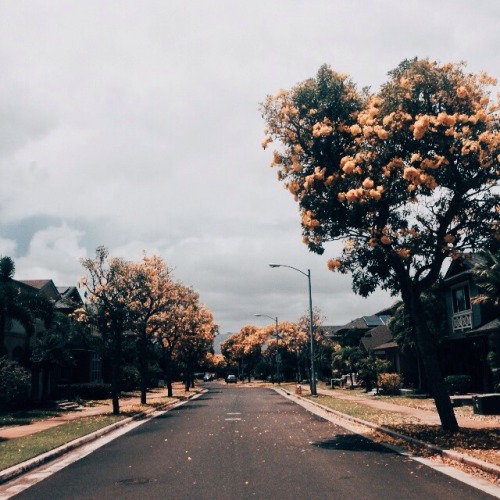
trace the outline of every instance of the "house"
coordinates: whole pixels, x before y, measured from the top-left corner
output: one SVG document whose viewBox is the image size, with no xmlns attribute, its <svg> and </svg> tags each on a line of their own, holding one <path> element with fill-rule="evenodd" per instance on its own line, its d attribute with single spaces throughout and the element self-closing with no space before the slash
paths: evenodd
<svg viewBox="0 0 500 500">
<path fill-rule="evenodd" d="M 446 272 L 442 285 L 446 298 L 446 306 L 448 313 L 448 330 L 440 352 L 444 375 L 469 375 L 471 379 L 471 390 L 477 392 L 487 392 L 492 390 L 492 380 L 487 358 L 490 347 L 490 340 L 492 336 L 500 334 L 500 320 L 494 310 L 486 304 L 476 304 L 473 299 L 478 295 L 479 291 L 473 280 L 473 268 L 480 261 L 481 257 L 475 253 L 460 259 L 454 260 Z"/>
<path fill-rule="evenodd" d="M 444 277 L 441 287 L 445 298 L 448 321 L 447 330 L 443 333 L 438 352 L 443 376 L 458 375 L 468 375 L 471 380 L 470 390 L 474 392 L 491 392 L 493 388 L 491 372 L 487 358 L 491 349 L 492 337 L 500 338 L 500 319 L 493 309 L 485 304 L 476 304 L 473 299 L 478 295 L 479 291 L 473 280 L 473 269 L 481 257 L 477 255 L 470 255 L 465 258 L 453 260 Z M 405 384 L 423 388 L 424 384 L 418 358 L 415 354 L 403 352 L 393 338 L 387 324 L 395 306 L 370 316 L 362 316 L 342 326 L 329 327 L 327 336 L 343 345 L 358 345 L 365 352 L 390 361 L 393 370 L 402 375 Z"/>
<path fill-rule="evenodd" d="M 369 331 L 378 326 L 384 325 L 389 317 L 388 309 L 384 310 L 371 316 L 364 316 L 357 318 L 342 326 L 322 326 L 321 328 L 326 338 L 336 341 L 343 346 L 358 346 L 363 336 Z"/>
<path fill-rule="evenodd" d="M 101 358 L 99 353 L 94 349 L 88 347 L 88 342 L 81 342 L 77 339 L 73 339 L 69 347 L 73 361 L 72 366 L 53 366 L 45 376 L 46 381 L 32 368 L 35 382 L 34 390 L 39 393 L 33 395 L 34 399 L 39 399 L 42 395 L 44 383 L 49 394 L 54 393 L 58 384 L 70 383 L 101 382 Z M 76 286 L 57 287 L 51 279 L 44 280 L 14 280 L 17 287 L 27 294 L 38 294 L 49 300 L 53 304 L 56 311 L 66 315 L 70 315 L 76 309 L 85 305 Z M 34 341 L 45 329 L 43 321 L 36 319 L 33 335 L 29 336 L 21 324 L 16 320 L 8 321 L 5 337 L 5 345 L 8 358 L 20 362 L 25 365 L 29 365 L 30 352 Z"/>
</svg>

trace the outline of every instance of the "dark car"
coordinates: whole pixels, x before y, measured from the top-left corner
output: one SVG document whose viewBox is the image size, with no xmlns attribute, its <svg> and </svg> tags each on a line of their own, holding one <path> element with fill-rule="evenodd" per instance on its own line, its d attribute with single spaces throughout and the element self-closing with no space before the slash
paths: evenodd
<svg viewBox="0 0 500 500">
<path fill-rule="evenodd" d="M 236 375 L 232 374 L 230 374 L 226 376 L 225 381 L 227 384 L 232 383 L 237 383 L 237 379 Z"/>
</svg>

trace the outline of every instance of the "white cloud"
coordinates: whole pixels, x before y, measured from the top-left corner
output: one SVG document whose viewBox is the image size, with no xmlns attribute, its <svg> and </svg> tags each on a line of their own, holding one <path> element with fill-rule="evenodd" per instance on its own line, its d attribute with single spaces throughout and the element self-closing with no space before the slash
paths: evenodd
<svg viewBox="0 0 500 500">
<path fill-rule="evenodd" d="M 83 233 L 62 223 L 60 227 L 48 227 L 35 233 L 30 243 L 28 253 L 21 257 L 15 259 L 17 279 L 52 279 L 57 286 L 75 285 L 78 277 L 83 273 L 79 260 L 87 256 L 87 250 L 79 245 Z"/>
</svg>

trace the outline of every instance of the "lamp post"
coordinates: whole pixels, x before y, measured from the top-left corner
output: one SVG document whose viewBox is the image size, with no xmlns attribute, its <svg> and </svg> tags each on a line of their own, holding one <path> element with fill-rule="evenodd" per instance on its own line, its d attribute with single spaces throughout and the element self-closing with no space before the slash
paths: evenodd
<svg viewBox="0 0 500 500">
<path fill-rule="evenodd" d="M 276 347 L 276 377 L 279 385 L 280 381 L 280 375 L 279 365 L 280 363 L 278 346 L 279 348 L 279 341 L 278 322 L 278 318 L 263 314 L 255 314 L 256 317 L 266 317 L 274 321 L 275 321 L 275 325 Z"/>
<path fill-rule="evenodd" d="M 272 268 L 284 267 L 289 268 L 298 272 L 307 277 L 308 281 L 309 307 L 309 325 L 310 347 L 310 363 L 311 367 L 310 388 L 312 397 L 317 395 L 316 386 L 315 373 L 314 350 L 313 323 L 312 293 L 311 284 L 311 273 L 309 268 L 307 271 L 307 273 L 301 270 L 294 267 L 288 265 L 271 263 L 268 265 Z"/>
</svg>

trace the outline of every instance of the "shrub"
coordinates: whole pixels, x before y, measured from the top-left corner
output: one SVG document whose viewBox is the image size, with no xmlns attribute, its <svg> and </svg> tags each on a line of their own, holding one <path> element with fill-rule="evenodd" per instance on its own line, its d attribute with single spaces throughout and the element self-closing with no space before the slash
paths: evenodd
<svg viewBox="0 0 500 500">
<path fill-rule="evenodd" d="M 367 356 L 369 357 L 361 359 L 358 363 L 358 374 L 357 378 L 361 381 L 367 392 L 371 390 L 376 383 L 378 379 L 378 375 L 385 372 L 389 367 L 389 362 L 372 356 Z"/>
<path fill-rule="evenodd" d="M 389 395 L 396 395 L 400 394 L 400 390 L 402 386 L 402 380 L 400 375 L 396 373 L 380 373 L 377 380 L 378 382 L 378 386 L 382 394 Z"/>
<path fill-rule="evenodd" d="M 28 402 L 30 398 L 31 382 L 31 377 L 30 372 L 20 366 L 17 362 L 8 360 L 5 356 L 0 359 L 0 410 L 4 411 L 10 409 L 14 409 L 19 407 Z"/>
<path fill-rule="evenodd" d="M 471 377 L 468 375 L 452 375 L 445 377 L 445 382 L 448 388 L 449 395 L 458 394 L 464 394 L 470 391 L 471 381 Z"/>
<path fill-rule="evenodd" d="M 122 370 L 121 389 L 124 391 L 131 391 L 138 388 L 140 385 L 140 374 L 136 367 L 132 365 L 125 365 Z"/>
</svg>

